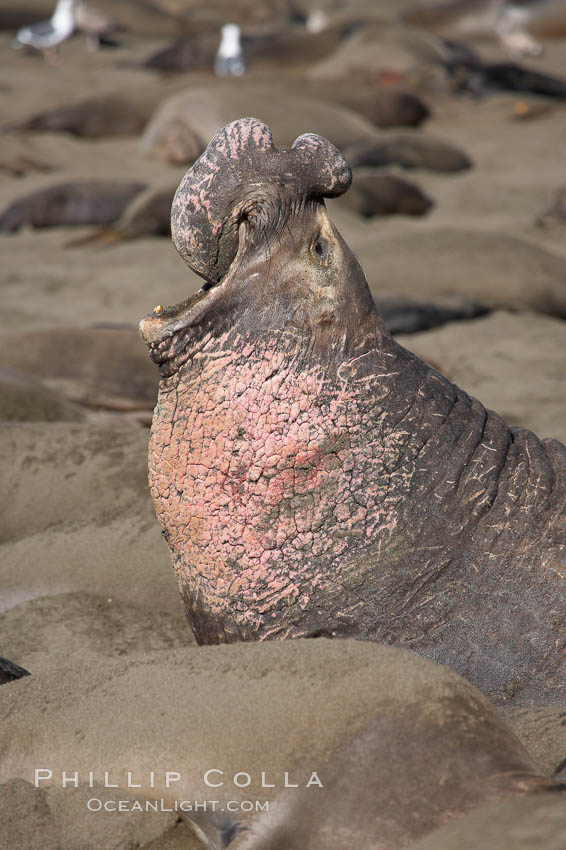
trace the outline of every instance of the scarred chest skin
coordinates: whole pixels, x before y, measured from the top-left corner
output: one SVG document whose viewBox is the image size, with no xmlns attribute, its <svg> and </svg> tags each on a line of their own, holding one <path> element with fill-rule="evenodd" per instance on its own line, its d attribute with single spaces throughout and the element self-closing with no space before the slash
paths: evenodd
<svg viewBox="0 0 566 850">
<path fill-rule="evenodd" d="M 192 605 L 196 622 L 205 614 L 214 623 L 213 634 L 222 621 L 224 639 L 305 634 L 314 629 L 308 610 L 316 599 L 334 595 L 336 584 L 358 575 L 358 563 L 348 569 L 347 562 L 379 536 L 383 545 L 398 523 L 397 506 L 410 485 L 411 467 L 399 464 L 409 436 L 401 427 L 381 436 L 386 414 L 373 395 L 370 404 L 364 399 L 366 380 L 358 378 L 352 395 L 352 378 L 371 354 L 342 364 L 330 376 L 322 364 L 306 364 L 301 357 L 284 355 L 285 341 L 276 336 L 259 347 L 236 333 L 220 341 L 221 351 L 203 353 L 162 384 L 151 440 L 150 481 L 155 505 L 176 558 L 181 584 L 188 565 L 192 577 L 187 599 L 199 598 L 199 605 Z M 347 603 L 335 610 L 336 623 L 353 619 Z M 287 620 L 292 609 L 296 625 Z"/>
<path fill-rule="evenodd" d="M 149 448 L 150 487 L 157 515 L 169 545 L 189 621 L 200 643 L 307 636 L 352 636 L 400 645 L 455 668 L 498 700 L 553 702 L 566 698 L 566 564 L 565 547 L 566 451 L 557 442 L 542 442 L 529 431 L 509 429 L 505 422 L 391 339 L 376 312 L 362 271 L 319 203 L 294 207 L 273 239 L 257 238 L 248 224 L 240 226 L 238 250 L 220 284 L 196 300 L 148 317 L 141 326 L 162 375 Z"/>
<path fill-rule="evenodd" d="M 502 420 L 391 342 L 391 351 L 370 351 L 337 364 L 312 364 L 312 356 L 286 355 L 284 338 L 254 344 L 236 332 L 210 341 L 174 375 L 163 379 L 150 443 L 150 482 L 156 513 L 166 533 L 189 619 L 200 643 L 315 635 L 354 636 L 406 646 L 459 669 L 501 698 L 514 695 L 527 677 L 537 683 L 559 662 L 563 651 L 564 569 L 559 540 L 560 499 L 556 495 L 556 471 L 542 443 L 528 431 L 511 432 Z M 540 611 L 555 612 L 547 623 Z"/>
</svg>

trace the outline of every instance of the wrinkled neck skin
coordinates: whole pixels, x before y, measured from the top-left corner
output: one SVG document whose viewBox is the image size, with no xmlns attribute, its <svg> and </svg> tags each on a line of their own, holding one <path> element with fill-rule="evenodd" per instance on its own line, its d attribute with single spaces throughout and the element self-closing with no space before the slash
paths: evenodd
<svg viewBox="0 0 566 850">
<path fill-rule="evenodd" d="M 274 238 L 240 229 L 239 251 L 225 278 L 199 303 L 199 319 L 153 347 L 152 357 L 161 364 L 162 378 L 150 443 L 150 482 L 155 508 L 171 551 L 189 620 L 200 643 L 307 636 L 350 636 L 399 644 L 457 668 L 502 701 L 509 691 L 540 689 L 542 658 L 565 644 L 539 618 L 550 598 L 564 620 L 564 585 L 544 572 L 554 555 L 547 534 L 548 515 L 557 510 L 554 493 L 556 470 L 543 445 L 529 431 L 512 434 L 506 424 L 391 339 L 375 310 L 362 269 L 319 205 L 297 211 Z M 537 520 L 524 529 L 526 514 Z"/>
</svg>

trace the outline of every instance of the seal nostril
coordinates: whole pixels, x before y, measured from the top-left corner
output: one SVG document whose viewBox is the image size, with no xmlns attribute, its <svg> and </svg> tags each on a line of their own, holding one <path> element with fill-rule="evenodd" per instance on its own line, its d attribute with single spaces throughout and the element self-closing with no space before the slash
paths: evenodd
<svg viewBox="0 0 566 850">
<path fill-rule="evenodd" d="M 326 260 L 328 256 L 329 250 L 329 245 L 327 240 L 319 235 L 315 241 L 313 247 L 314 251 L 318 258 L 322 260 Z"/>
</svg>

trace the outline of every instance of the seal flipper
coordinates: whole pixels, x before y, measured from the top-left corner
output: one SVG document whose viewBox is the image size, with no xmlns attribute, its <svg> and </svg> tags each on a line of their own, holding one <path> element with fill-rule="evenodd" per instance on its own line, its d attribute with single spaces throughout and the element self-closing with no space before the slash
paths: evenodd
<svg viewBox="0 0 566 850">
<path fill-rule="evenodd" d="M 223 850 L 230 845 L 235 838 L 247 828 L 227 817 L 218 817 L 214 815 L 196 813 L 190 815 L 180 812 L 183 821 L 208 850 Z"/>
<path fill-rule="evenodd" d="M 5 684 L 23 677 L 31 675 L 27 670 L 12 662 L 0 656 L 0 685 Z"/>
</svg>

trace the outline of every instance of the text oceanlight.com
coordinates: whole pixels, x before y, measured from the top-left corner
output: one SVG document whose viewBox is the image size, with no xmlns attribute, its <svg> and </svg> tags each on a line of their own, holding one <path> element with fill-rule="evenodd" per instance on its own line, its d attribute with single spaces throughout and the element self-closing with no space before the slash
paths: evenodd
<svg viewBox="0 0 566 850">
<path fill-rule="evenodd" d="M 217 800 L 198 801 L 178 800 L 173 801 L 157 800 L 102 800 L 98 798 L 92 798 L 87 801 L 87 808 L 92 812 L 104 811 L 109 812 L 201 812 L 253 812 L 269 811 L 269 801 L 249 800 L 240 801 L 232 800 L 225 802 Z"/>
</svg>

